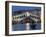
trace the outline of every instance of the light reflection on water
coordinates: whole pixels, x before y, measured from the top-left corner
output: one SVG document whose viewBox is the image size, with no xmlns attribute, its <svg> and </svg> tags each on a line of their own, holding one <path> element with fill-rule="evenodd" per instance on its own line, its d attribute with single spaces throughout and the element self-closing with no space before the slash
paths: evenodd
<svg viewBox="0 0 46 37">
<path fill-rule="evenodd" d="M 12 25 L 12 30 L 15 31 L 21 31 L 26 30 L 26 24 L 24 24 L 18 23 L 20 24 L 16 24 Z M 28 30 L 37 30 L 41 29 L 41 24 L 39 23 L 33 23 L 35 24 L 31 24 L 29 25 L 30 29 Z"/>
</svg>

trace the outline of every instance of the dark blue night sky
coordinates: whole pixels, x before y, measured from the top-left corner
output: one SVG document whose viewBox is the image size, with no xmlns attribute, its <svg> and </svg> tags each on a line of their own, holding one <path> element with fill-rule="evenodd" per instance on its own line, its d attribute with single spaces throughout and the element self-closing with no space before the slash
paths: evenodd
<svg viewBox="0 0 46 37">
<path fill-rule="evenodd" d="M 41 7 L 35 7 L 23 6 L 12 6 L 12 10 L 13 12 L 16 11 L 27 10 L 35 10 L 36 9 L 41 10 Z"/>
</svg>

